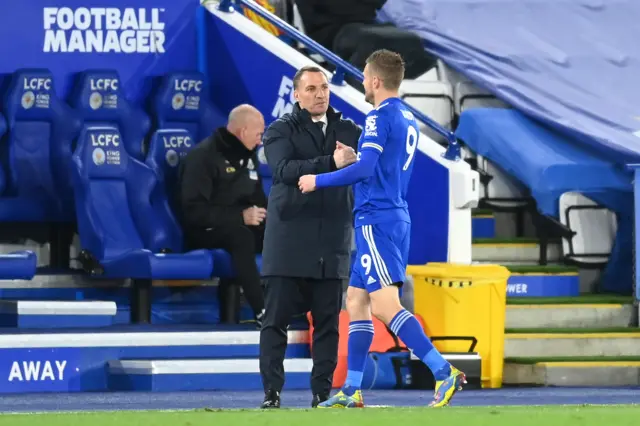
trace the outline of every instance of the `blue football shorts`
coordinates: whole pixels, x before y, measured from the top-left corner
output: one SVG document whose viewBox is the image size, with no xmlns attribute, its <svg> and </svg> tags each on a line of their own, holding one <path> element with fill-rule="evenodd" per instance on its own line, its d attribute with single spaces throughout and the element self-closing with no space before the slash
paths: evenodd
<svg viewBox="0 0 640 426">
<path fill-rule="evenodd" d="M 370 293 L 391 285 L 399 285 L 402 291 L 402 285 L 405 281 L 410 242 L 410 223 L 399 221 L 369 225 L 363 225 L 355 229 L 356 239 L 356 249 L 357 253 L 353 263 L 349 285 L 358 288 L 365 289 Z"/>
</svg>

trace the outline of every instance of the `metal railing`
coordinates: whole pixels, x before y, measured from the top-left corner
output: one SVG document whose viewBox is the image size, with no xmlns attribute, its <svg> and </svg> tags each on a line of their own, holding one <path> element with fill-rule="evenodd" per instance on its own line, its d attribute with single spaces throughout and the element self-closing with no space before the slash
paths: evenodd
<svg viewBox="0 0 640 426">
<path fill-rule="evenodd" d="M 335 85 L 341 85 L 345 84 L 344 79 L 346 74 L 350 75 L 360 81 L 364 78 L 362 72 L 352 65 L 299 31 L 252 0 L 221 0 L 218 9 L 224 12 L 230 13 L 235 12 L 232 4 L 242 5 L 282 31 L 289 37 L 300 43 L 304 44 L 309 51 L 321 55 L 325 60 L 334 65 L 336 69 L 330 82 Z M 460 147 L 454 134 L 409 104 L 404 101 L 403 102 L 407 109 L 413 113 L 417 120 L 421 121 L 434 131 L 440 135 L 447 139 L 448 145 L 447 150 L 442 156 L 448 160 L 457 161 L 461 159 Z"/>
</svg>

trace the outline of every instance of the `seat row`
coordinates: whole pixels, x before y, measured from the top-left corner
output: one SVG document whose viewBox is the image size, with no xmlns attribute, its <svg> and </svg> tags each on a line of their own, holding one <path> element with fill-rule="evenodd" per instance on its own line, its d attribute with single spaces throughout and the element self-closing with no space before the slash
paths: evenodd
<svg viewBox="0 0 640 426">
<path fill-rule="evenodd" d="M 87 71 L 79 76 L 67 104 L 56 95 L 51 74 L 46 70 L 20 70 L 13 75 L 2 106 L 6 119 L 2 168 L 8 178 L 2 184 L 0 200 L 0 222 L 76 222 L 82 250 L 80 259 L 87 272 L 107 278 L 133 279 L 132 292 L 137 305 L 131 312 L 139 322 L 149 316 L 149 307 L 143 296 L 152 279 L 208 279 L 213 276 L 228 277 L 233 275 L 229 254 L 221 250 L 202 250 L 183 253 L 182 234 L 170 205 L 170 196 L 176 183 L 177 169 L 181 158 L 216 126 L 223 124 L 223 118 L 207 100 L 203 77 L 197 73 L 172 74 L 163 77 L 151 96 L 150 114 L 131 104 L 122 93 L 118 74 L 114 71 Z M 35 274 L 36 260 L 32 252 L 18 252 L 0 257 L 0 278 L 30 279 Z"/>
<path fill-rule="evenodd" d="M 122 133 L 116 126 L 95 124 L 82 127 L 69 166 L 78 234 L 82 250 L 80 256 L 85 271 L 96 277 L 132 280 L 132 321 L 137 322 L 148 322 L 150 317 L 150 300 L 147 296 L 152 280 L 207 280 L 214 276 L 222 278 L 232 277 L 234 273 L 228 253 L 221 249 L 184 251 L 182 233 L 171 204 L 177 181 L 180 161 L 198 142 L 184 129 L 157 129 L 150 140 L 148 151 L 143 160 L 138 160 L 127 151 Z M 4 272 L 10 275 L 23 274 L 17 278 L 29 279 L 27 271 L 30 266 L 35 272 L 35 254 L 27 252 L 0 256 L 0 275 Z M 5 260 L 18 259 L 10 266 Z M 261 260 L 259 255 L 257 261 L 259 265 Z"/>
<path fill-rule="evenodd" d="M 82 128 L 88 126 L 108 126 L 117 128 L 128 155 L 138 160 L 144 160 L 150 133 L 159 129 L 186 129 L 197 141 L 206 136 L 215 126 L 223 123 L 223 119 L 209 101 L 202 74 L 191 72 L 166 75 L 154 84 L 147 111 L 127 99 L 122 89 L 123 84 L 117 72 L 112 70 L 87 71 L 78 75 L 66 103 L 57 95 L 52 74 L 46 69 L 24 69 L 14 73 L 4 94 L 1 109 L 5 119 L 0 118 L 0 133 L 4 141 L 0 155 L 0 222 L 73 222 L 74 216 L 70 171 L 71 156 Z"/>
</svg>

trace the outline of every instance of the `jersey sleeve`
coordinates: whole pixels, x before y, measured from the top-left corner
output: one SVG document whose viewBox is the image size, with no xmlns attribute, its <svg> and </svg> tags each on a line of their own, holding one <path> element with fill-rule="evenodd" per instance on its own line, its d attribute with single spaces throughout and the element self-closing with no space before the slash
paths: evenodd
<svg viewBox="0 0 640 426">
<path fill-rule="evenodd" d="M 390 122 L 388 116 L 384 110 L 379 110 L 375 109 L 368 113 L 365 121 L 365 125 L 362 143 L 360 147 L 361 151 L 369 149 L 375 150 L 380 154 L 383 152 L 390 132 Z"/>
</svg>

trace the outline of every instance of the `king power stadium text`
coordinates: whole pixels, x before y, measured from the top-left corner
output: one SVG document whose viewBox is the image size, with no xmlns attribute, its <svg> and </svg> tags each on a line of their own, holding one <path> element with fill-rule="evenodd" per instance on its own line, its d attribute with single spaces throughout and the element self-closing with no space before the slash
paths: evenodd
<svg viewBox="0 0 640 426">
<path fill-rule="evenodd" d="M 507 293 L 508 295 L 519 294 L 527 294 L 528 292 L 528 285 L 526 284 L 517 283 L 515 284 L 508 284 L 507 287 Z"/>
</svg>

